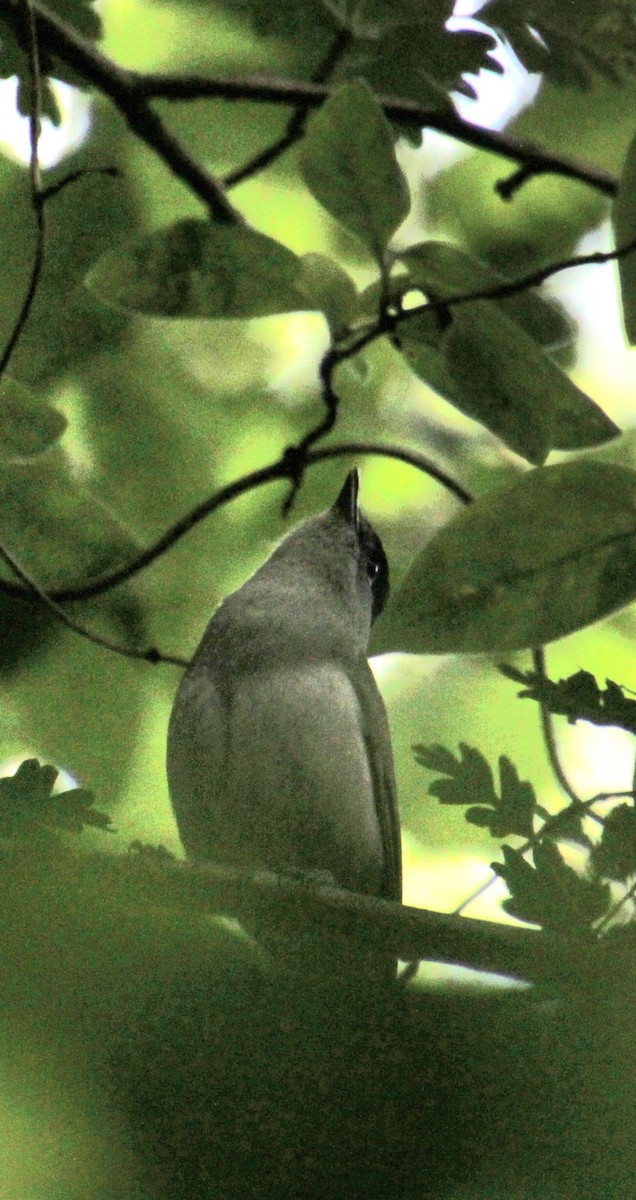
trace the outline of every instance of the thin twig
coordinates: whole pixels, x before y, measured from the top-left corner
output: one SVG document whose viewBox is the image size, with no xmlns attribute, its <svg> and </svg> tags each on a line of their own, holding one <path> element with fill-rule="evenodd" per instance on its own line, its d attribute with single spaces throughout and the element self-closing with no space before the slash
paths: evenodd
<svg viewBox="0 0 636 1200">
<path fill-rule="evenodd" d="M 580 805 L 582 801 L 570 783 L 561 765 L 556 738 L 553 716 L 546 702 L 540 702 L 539 706 L 543 738 L 549 762 L 556 780 L 561 788 L 575 806 Z M 545 660 L 545 651 L 543 647 L 537 647 L 532 652 L 532 658 L 534 670 L 544 682 L 548 679 Z"/>
<path fill-rule="evenodd" d="M 46 202 L 57 196 L 68 186 L 90 176 L 97 175 L 122 178 L 123 172 L 116 166 L 97 166 L 93 167 L 83 168 L 70 172 L 57 181 L 42 189 L 41 194 L 42 201 Z"/>
<path fill-rule="evenodd" d="M 166 530 L 153 544 L 131 561 L 85 584 L 53 589 L 46 593 L 51 600 L 68 601 L 86 599 L 99 595 L 128 580 L 157 559 L 205 518 L 237 497 L 267 483 L 290 478 L 293 472 L 285 452 L 276 462 L 245 475 L 220 489 L 191 510 Z M 320 448 L 307 453 L 307 464 L 345 457 L 372 456 L 386 457 L 411 465 L 439 483 L 463 503 L 469 503 L 473 496 L 441 468 L 421 453 L 377 443 L 360 441 Z M 0 591 L 16 596 L 25 595 L 23 587 L 2 579 L 0 583 Z"/>
<path fill-rule="evenodd" d="M 566 156 L 557 155 L 534 144 L 483 128 L 463 119 L 451 109 L 445 110 L 430 109 L 414 101 L 391 95 L 377 94 L 376 99 L 388 118 L 396 123 L 434 129 L 454 139 L 524 165 L 534 173 L 553 173 L 582 182 L 611 197 L 618 189 L 618 181 L 613 175 L 597 167 Z M 157 72 L 136 76 L 136 91 L 143 97 L 176 101 L 188 101 L 205 98 L 222 98 L 229 101 L 247 101 L 283 105 L 291 104 L 317 108 L 333 93 L 333 88 L 313 82 L 274 78 L 262 75 L 235 77 L 174 76 Z"/>
<path fill-rule="evenodd" d="M 32 0 L 39 35 L 48 52 L 72 66 L 77 72 L 111 98 L 138 136 L 154 149 L 178 177 L 199 196 L 219 219 L 236 221 L 239 217 L 229 204 L 218 182 L 193 160 L 184 146 L 167 130 L 148 104 L 149 99 L 188 101 L 207 97 L 317 108 L 332 94 L 333 88 L 321 83 L 256 76 L 227 78 L 188 76 L 177 77 L 158 73 L 141 74 L 124 69 L 71 29 L 37 0 Z M 555 154 L 533 144 L 482 128 L 462 119 L 452 110 L 432 110 L 400 97 L 380 95 L 376 99 L 393 122 L 435 129 L 456 140 L 526 166 L 535 173 L 551 173 L 576 180 L 609 196 L 617 194 L 618 182 L 614 176 L 593 165 Z M 19 38 L 21 32 L 20 0 L 0 0 L 0 14 Z"/>
<path fill-rule="evenodd" d="M 31 593 L 39 600 L 43 607 L 50 611 L 65 626 L 85 639 L 114 653 L 127 658 L 147 661 L 153 664 L 166 663 L 187 667 L 188 660 L 178 656 L 165 655 L 152 647 L 144 651 L 126 647 L 90 630 L 69 616 L 62 607 L 44 591 L 30 574 L 4 545 L 0 542 L 0 556 Z"/>
<path fill-rule="evenodd" d="M 303 137 L 310 108 L 306 103 L 295 108 L 282 135 L 270 145 L 254 156 L 241 167 L 234 170 L 224 177 L 223 183 L 226 188 L 231 188 L 270 165 Z M 317 83 L 325 83 L 331 75 L 350 43 L 352 35 L 349 30 L 343 28 L 338 31 L 334 40 L 313 74 L 311 81 Z"/>
<path fill-rule="evenodd" d="M 4 375 L 28 320 L 36 295 L 44 263 L 46 232 L 45 214 L 38 154 L 38 147 L 41 113 L 42 86 L 34 10 L 32 0 L 21 0 L 23 7 L 22 15 L 27 32 L 30 93 L 29 118 L 30 153 L 29 166 L 31 202 L 35 217 L 35 248 L 29 281 L 22 305 L 0 360 L 0 379 Z"/>
<path fill-rule="evenodd" d="M 243 220 L 225 195 L 221 184 L 194 159 L 185 145 L 165 126 L 136 85 L 136 75 L 115 63 L 90 42 L 64 24 L 57 16 L 36 0 L 30 0 L 35 19 L 37 35 L 49 55 L 59 58 L 111 99 L 135 134 L 155 151 L 174 175 L 202 200 L 214 218 L 222 222 L 239 223 Z M 0 18 L 7 22 L 19 41 L 23 33 L 22 0 L 0 0 Z"/>
</svg>

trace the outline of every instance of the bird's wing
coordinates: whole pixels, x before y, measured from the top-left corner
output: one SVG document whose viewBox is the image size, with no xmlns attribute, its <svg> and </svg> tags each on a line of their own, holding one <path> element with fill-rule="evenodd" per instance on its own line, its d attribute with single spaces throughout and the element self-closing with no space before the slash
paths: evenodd
<svg viewBox="0 0 636 1200">
<path fill-rule="evenodd" d="M 385 708 L 372 671 L 366 658 L 361 656 L 351 678 L 357 697 L 363 721 L 363 729 L 373 784 L 374 798 L 384 853 L 385 865 L 382 894 L 385 898 L 400 901 L 402 897 L 401 831 L 390 732 Z"/>
</svg>

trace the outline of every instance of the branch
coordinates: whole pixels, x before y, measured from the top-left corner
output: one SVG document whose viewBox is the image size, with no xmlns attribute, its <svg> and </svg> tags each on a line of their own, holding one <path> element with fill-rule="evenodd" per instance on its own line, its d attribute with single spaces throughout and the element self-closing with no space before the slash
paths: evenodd
<svg viewBox="0 0 636 1200">
<path fill-rule="evenodd" d="M 323 83 L 280 79 L 257 75 L 235 78 L 187 76 L 177 77 L 159 73 L 141 74 L 122 68 L 69 28 L 37 0 L 32 0 L 39 36 L 44 40 L 47 50 L 65 62 L 110 98 L 122 113 L 133 131 L 159 154 L 177 177 L 202 199 L 218 219 L 236 221 L 240 219 L 225 196 L 219 182 L 201 168 L 178 139 L 167 130 L 148 104 L 149 99 L 188 101 L 207 97 L 317 108 L 332 94 L 333 89 Z M 556 154 L 525 141 L 509 137 L 497 131 L 489 131 L 464 120 L 451 110 L 437 111 L 396 96 L 379 95 L 377 99 L 387 116 L 395 122 L 435 129 L 454 139 L 517 163 L 533 174 L 551 173 L 582 182 L 608 196 L 615 195 L 618 185 L 616 178 L 594 165 Z M 0 0 L 0 12 L 19 39 L 22 32 L 20 10 L 21 0 Z"/>
<path fill-rule="evenodd" d="M 203 201 L 215 219 L 236 224 L 242 220 L 225 195 L 221 184 L 196 161 L 181 141 L 167 129 L 137 87 L 133 73 L 121 67 L 102 53 L 91 43 L 69 28 L 41 3 L 31 0 L 37 35 L 49 54 L 62 60 L 111 99 L 124 117 L 132 131 L 161 157 L 172 173 Z M 0 0 L 0 17 L 9 25 L 18 41 L 23 38 L 24 26 L 21 0 Z"/>
<path fill-rule="evenodd" d="M 305 103 L 296 108 L 289 119 L 284 133 L 273 143 L 257 154 L 240 168 L 234 170 L 224 177 L 223 183 L 226 188 L 234 187 L 247 178 L 270 165 L 304 136 L 307 116 L 311 107 Z M 352 36 L 349 30 L 341 28 L 336 35 L 332 44 L 319 64 L 312 76 L 312 83 L 324 83 L 330 76 L 351 42 Z"/>
<path fill-rule="evenodd" d="M 463 143 L 518 163 L 530 174 L 555 174 L 581 182 L 608 196 L 616 195 L 618 181 L 613 175 L 593 165 L 551 152 L 532 143 L 474 125 L 451 110 L 433 110 L 410 100 L 391 95 L 377 94 L 376 99 L 387 117 L 397 124 L 415 125 L 433 129 Z M 320 83 L 276 78 L 260 75 L 233 77 L 174 76 L 160 73 L 134 75 L 136 93 L 146 98 L 160 98 L 172 101 L 188 101 L 204 98 L 220 98 L 230 101 L 244 100 L 279 105 L 302 105 L 308 108 L 318 108 L 333 92 L 334 88 Z"/>
<path fill-rule="evenodd" d="M 294 468 L 290 459 L 295 460 L 296 453 L 293 449 L 290 455 L 287 451 L 274 463 L 245 475 L 220 489 L 198 505 L 166 530 L 155 543 L 142 552 L 132 561 L 85 584 L 58 588 L 47 593 L 48 599 L 56 601 L 68 601 L 86 599 L 102 594 L 134 576 L 157 559 L 206 517 L 239 496 L 269 482 L 294 478 Z M 376 443 L 354 442 L 308 451 L 305 461 L 307 465 L 337 458 L 368 455 L 388 457 L 411 465 L 437 481 L 464 503 L 472 501 L 472 495 L 443 470 L 422 454 Z M 0 590 L 16 597 L 28 594 L 23 588 L 3 578 L 0 582 Z"/>
<path fill-rule="evenodd" d="M 187 668 L 189 660 L 180 657 L 165 655 L 153 647 L 143 651 L 126 647 L 89 630 L 84 626 L 73 619 L 45 592 L 8 549 L 0 543 L 0 556 L 31 593 L 39 600 L 43 607 L 50 611 L 63 625 L 92 643 L 124 657 L 145 661 L 155 664 L 163 662 Z"/>
<path fill-rule="evenodd" d="M 29 318 L 39 284 L 44 263 L 46 228 L 44 204 L 38 155 L 38 142 L 40 129 L 42 86 L 34 10 L 32 0 L 22 0 L 23 7 L 19 14 L 26 28 L 30 91 L 29 116 L 30 155 L 29 168 L 32 207 L 35 215 L 35 249 L 28 286 L 21 308 L 0 360 L 0 379 L 5 372 Z"/>
<path fill-rule="evenodd" d="M 341 889 L 333 884 L 317 886 L 266 871 L 259 872 L 170 861 L 157 854 L 117 858 L 104 854 L 91 854 L 88 864 L 93 881 L 100 873 L 110 880 L 121 878 L 131 899 L 147 901 L 149 889 L 160 891 L 162 902 L 185 912 L 217 911 L 241 919 L 257 908 L 260 914 L 264 908 L 294 924 L 314 922 L 330 929 L 362 940 L 379 952 L 388 952 L 408 962 L 416 959 L 453 963 L 479 970 L 490 971 L 537 982 L 579 980 L 585 956 L 599 951 L 593 937 L 577 940 L 552 933 L 425 910 Z"/>
</svg>

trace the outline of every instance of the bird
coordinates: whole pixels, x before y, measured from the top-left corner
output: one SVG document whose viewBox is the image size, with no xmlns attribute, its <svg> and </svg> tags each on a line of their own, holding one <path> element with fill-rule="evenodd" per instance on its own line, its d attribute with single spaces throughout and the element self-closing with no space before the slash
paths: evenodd
<svg viewBox="0 0 636 1200">
<path fill-rule="evenodd" d="M 325 873 L 342 888 L 395 901 L 402 900 L 400 829 L 393 758 L 387 714 L 366 655 L 372 623 L 385 605 L 389 588 L 389 568 L 381 540 L 359 507 L 359 476 L 356 468 L 349 473 L 332 507 L 297 526 L 279 543 L 261 567 L 216 609 L 181 680 L 170 715 L 167 744 L 167 772 L 170 796 L 182 845 L 193 862 L 311 876 Z M 395 977 L 396 959 L 378 966 L 378 975 Z M 267 947 L 268 933 L 257 924 L 248 930 Z M 330 956 L 328 929 L 322 943 L 321 962 Z"/>
</svg>

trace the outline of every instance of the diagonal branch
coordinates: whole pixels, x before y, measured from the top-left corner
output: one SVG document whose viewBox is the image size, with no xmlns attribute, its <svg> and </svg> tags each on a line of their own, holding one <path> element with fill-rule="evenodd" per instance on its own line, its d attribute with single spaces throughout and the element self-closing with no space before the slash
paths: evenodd
<svg viewBox="0 0 636 1200">
<path fill-rule="evenodd" d="M 387 117 L 396 123 L 433 129 L 461 142 L 518 163 L 529 174 L 555 174 L 581 182 L 609 196 L 616 194 L 618 182 L 613 175 L 594 165 L 544 149 L 530 142 L 478 126 L 462 118 L 451 109 L 443 110 L 432 109 L 411 100 L 392 95 L 376 94 L 376 99 Z M 316 82 L 274 78 L 262 75 L 228 77 L 180 76 L 157 73 L 136 74 L 134 87 L 137 94 L 149 98 L 160 98 L 173 101 L 186 101 L 204 98 L 219 98 L 231 101 L 245 100 L 278 105 L 293 105 L 317 109 L 333 92 L 333 87 Z"/>
<path fill-rule="evenodd" d="M 99 595 L 128 580 L 155 561 L 205 518 L 237 497 L 269 482 L 293 479 L 295 467 L 287 451 L 279 459 L 265 467 L 254 471 L 219 489 L 167 529 L 153 544 L 131 561 L 85 584 L 54 589 L 46 593 L 46 598 L 57 602 L 86 599 Z M 423 454 L 387 445 L 368 442 L 352 442 L 308 451 L 304 458 L 304 466 L 336 458 L 367 455 L 387 457 L 409 464 L 434 479 L 464 503 L 472 501 L 472 494 Z M 33 583 L 30 579 L 27 589 L 3 578 L 0 582 L 0 592 L 22 597 L 33 590 Z"/>
<path fill-rule="evenodd" d="M 112 100 L 122 113 L 132 130 L 158 153 L 174 173 L 203 200 L 217 219 L 232 221 L 240 219 L 225 195 L 219 182 L 198 164 L 179 140 L 167 129 L 148 103 L 152 99 L 186 101 L 204 98 L 216 98 L 311 108 L 319 107 L 334 89 L 324 83 L 281 79 L 258 75 L 231 78 L 169 75 L 157 73 L 140 74 L 121 67 L 68 27 L 37 0 L 32 0 L 38 35 L 50 53 L 64 61 Z M 529 174 L 551 173 L 582 182 L 608 196 L 616 195 L 618 184 L 614 176 L 593 165 L 551 152 L 528 142 L 482 128 L 462 119 L 452 110 L 433 110 L 408 99 L 380 94 L 377 99 L 387 116 L 394 122 L 434 129 L 464 143 L 515 162 Z M 19 0 L 0 0 L 0 18 L 9 24 L 18 39 L 24 34 Z"/>
<path fill-rule="evenodd" d="M 242 219 L 228 200 L 220 183 L 193 158 L 184 144 L 166 127 L 136 86 L 133 73 L 121 67 L 91 43 L 69 28 L 42 4 L 31 0 L 37 37 L 49 54 L 60 59 L 73 68 L 87 81 L 109 97 L 122 114 L 133 132 L 156 152 L 175 176 L 203 201 L 216 220 L 237 224 Z M 9 25 L 18 41 L 24 38 L 24 24 L 21 7 L 22 0 L 0 0 L 0 19 Z"/>
</svg>

